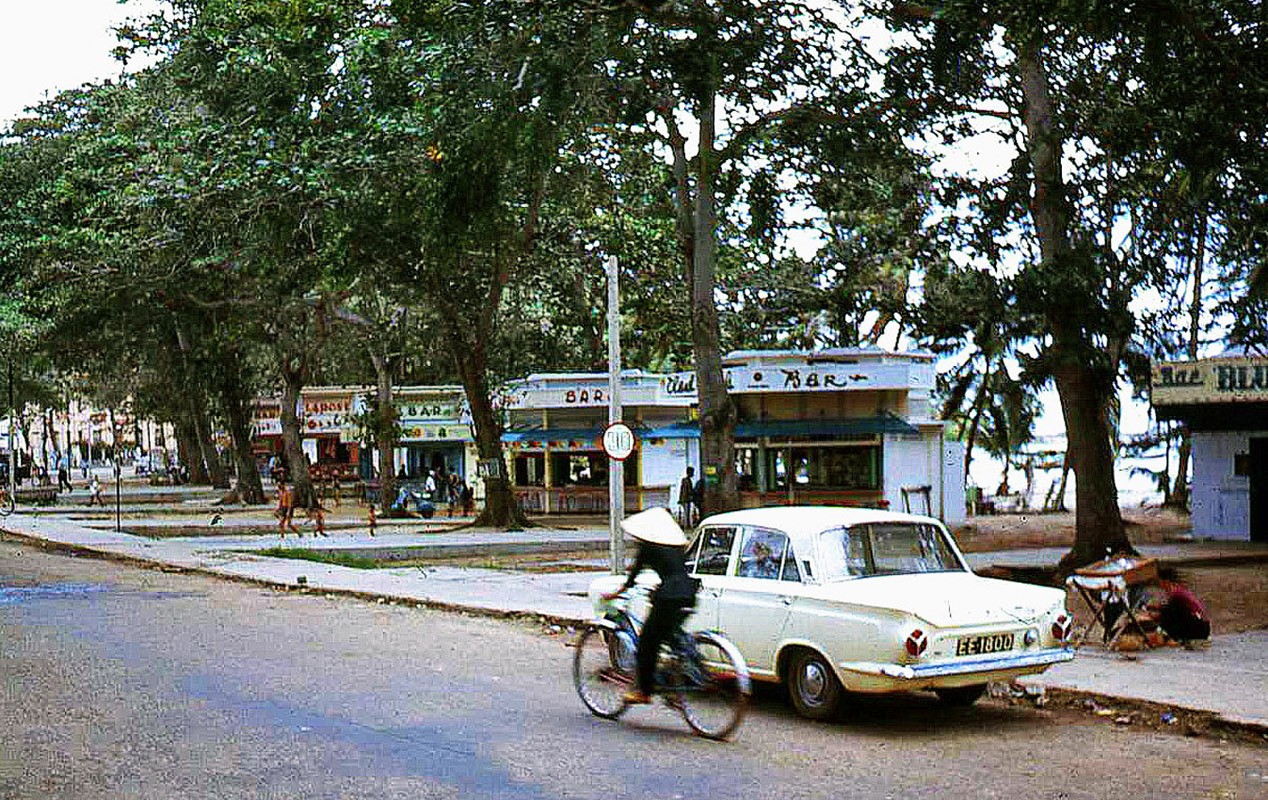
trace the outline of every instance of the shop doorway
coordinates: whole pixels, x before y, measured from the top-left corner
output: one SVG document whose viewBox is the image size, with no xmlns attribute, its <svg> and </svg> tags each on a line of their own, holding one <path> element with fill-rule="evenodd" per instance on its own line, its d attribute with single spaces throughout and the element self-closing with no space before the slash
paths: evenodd
<svg viewBox="0 0 1268 800">
<path fill-rule="evenodd" d="M 1250 438 L 1249 461 L 1249 512 L 1250 540 L 1257 542 L 1268 542 L 1268 437 Z"/>
</svg>

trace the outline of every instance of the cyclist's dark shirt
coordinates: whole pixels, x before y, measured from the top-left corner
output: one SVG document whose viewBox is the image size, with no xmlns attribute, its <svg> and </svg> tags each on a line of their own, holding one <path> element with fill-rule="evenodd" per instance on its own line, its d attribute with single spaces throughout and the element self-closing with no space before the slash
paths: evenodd
<svg viewBox="0 0 1268 800">
<path fill-rule="evenodd" d="M 656 572 L 662 581 L 655 596 L 668 600 L 694 601 L 696 593 L 696 582 L 687 574 L 684 548 L 645 542 L 640 542 L 637 556 L 628 573 L 624 588 L 628 588 L 633 585 L 638 574 L 645 569 L 650 569 Z"/>
</svg>

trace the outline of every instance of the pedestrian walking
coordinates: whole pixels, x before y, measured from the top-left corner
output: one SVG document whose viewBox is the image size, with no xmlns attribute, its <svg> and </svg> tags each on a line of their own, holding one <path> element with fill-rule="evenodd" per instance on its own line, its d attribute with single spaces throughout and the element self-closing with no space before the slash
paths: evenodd
<svg viewBox="0 0 1268 800">
<path fill-rule="evenodd" d="M 454 517 L 461 501 L 461 491 L 462 479 L 456 472 L 449 475 L 449 484 L 447 488 L 447 494 L 448 514 L 450 518 Z"/>
<path fill-rule="evenodd" d="M 63 490 L 70 491 L 73 489 L 69 477 L 69 458 L 64 452 L 57 461 L 57 467 L 58 491 Z"/>
<path fill-rule="evenodd" d="M 294 494 L 292 486 L 283 475 L 277 483 L 278 503 L 276 513 L 278 520 L 279 536 L 283 538 L 287 529 L 302 539 L 302 533 L 295 526 L 293 521 L 294 509 Z"/>
<path fill-rule="evenodd" d="M 680 481 L 678 492 L 678 501 L 681 525 L 688 528 L 694 526 L 694 520 L 692 511 L 694 494 L 694 467 L 687 465 L 684 477 Z"/>
<path fill-rule="evenodd" d="M 473 487 L 464 481 L 462 484 L 462 507 L 464 516 L 471 516 L 474 512 L 474 491 Z"/>
<path fill-rule="evenodd" d="M 104 501 L 102 497 L 102 485 L 98 477 L 94 473 L 90 480 L 89 487 L 90 497 L 89 495 L 88 505 L 100 505 L 104 506 Z"/>
<path fill-rule="evenodd" d="M 308 507 L 307 512 L 308 520 L 314 524 L 316 535 L 329 538 L 325 526 L 325 509 L 320 500 L 315 498 L 312 504 Z"/>
</svg>

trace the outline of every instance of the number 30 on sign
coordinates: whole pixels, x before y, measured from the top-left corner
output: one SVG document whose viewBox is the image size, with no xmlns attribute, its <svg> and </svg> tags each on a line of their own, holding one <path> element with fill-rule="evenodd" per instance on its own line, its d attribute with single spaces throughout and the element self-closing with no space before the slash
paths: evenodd
<svg viewBox="0 0 1268 800">
<path fill-rule="evenodd" d="M 605 430 L 602 439 L 603 449 L 610 458 L 620 461 L 624 460 L 630 456 L 634 450 L 636 439 L 634 432 L 629 426 L 622 422 L 611 423 Z"/>
</svg>

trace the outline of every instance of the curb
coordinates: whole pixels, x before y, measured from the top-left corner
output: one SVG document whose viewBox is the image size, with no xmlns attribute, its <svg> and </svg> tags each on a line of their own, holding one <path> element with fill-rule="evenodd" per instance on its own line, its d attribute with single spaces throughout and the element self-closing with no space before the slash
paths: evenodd
<svg viewBox="0 0 1268 800">
<path fill-rule="evenodd" d="M 147 568 L 158 568 L 164 572 L 198 574 L 234 582 L 308 594 L 328 594 L 374 602 L 381 599 L 396 604 L 500 619 L 523 620 L 536 620 L 555 625 L 578 627 L 590 623 L 590 618 L 580 619 L 540 612 L 507 610 L 352 589 L 310 586 L 286 581 L 245 576 L 222 571 L 211 567 L 179 565 L 155 559 L 103 550 L 88 546 L 54 541 L 23 533 L 0 528 L 0 533 L 53 552 L 62 552 L 95 559 L 111 561 Z"/>
</svg>

